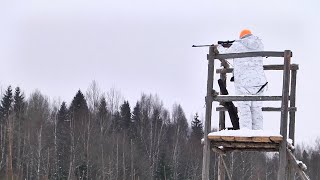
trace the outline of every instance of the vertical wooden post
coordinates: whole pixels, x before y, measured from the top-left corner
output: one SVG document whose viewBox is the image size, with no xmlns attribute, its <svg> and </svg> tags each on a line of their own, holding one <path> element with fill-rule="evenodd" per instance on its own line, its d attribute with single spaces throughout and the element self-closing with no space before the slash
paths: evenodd
<svg viewBox="0 0 320 180">
<path fill-rule="evenodd" d="M 291 81 L 290 99 L 290 107 L 295 107 L 296 103 L 296 80 L 297 72 L 296 70 L 292 70 Z M 294 145 L 295 139 L 295 111 L 290 111 L 289 114 L 290 121 L 289 124 L 289 138 L 292 139 Z"/>
<path fill-rule="evenodd" d="M 207 94 L 205 99 L 206 103 L 206 113 L 205 118 L 204 133 L 204 137 L 203 156 L 202 177 L 202 180 L 209 180 L 209 176 L 210 156 L 210 142 L 208 139 L 208 134 L 211 130 L 211 125 L 212 105 L 212 95 L 214 75 L 214 58 L 212 58 L 214 55 L 214 47 L 210 46 L 209 50 L 208 61 L 208 68 L 207 87 Z"/>
<path fill-rule="evenodd" d="M 225 111 L 220 111 L 219 114 L 219 130 L 221 130 L 225 129 Z M 220 78 L 224 83 L 226 86 L 226 74 L 224 73 L 220 73 Z M 220 93 L 221 95 L 221 92 Z M 221 106 L 221 103 L 220 104 Z"/>
<path fill-rule="evenodd" d="M 223 163 L 224 159 L 222 158 L 224 158 L 221 154 L 218 158 L 218 180 L 225 180 L 225 168 Z"/>
<path fill-rule="evenodd" d="M 296 103 L 296 80 L 297 70 L 292 70 L 291 79 L 290 97 L 290 107 L 295 107 Z M 289 114 L 289 138 L 292 139 L 292 143 L 294 144 L 295 140 L 295 111 L 290 111 Z M 295 176 L 295 174 L 291 166 L 288 166 L 288 171 L 289 171 L 288 175 L 288 179 L 290 180 L 294 180 Z"/>
<path fill-rule="evenodd" d="M 218 180 L 225 180 L 225 168 L 223 162 L 223 156 L 219 156 L 218 161 Z M 220 111 L 219 114 L 219 131 L 225 129 L 225 111 Z M 220 73 L 220 78 L 224 83 L 226 86 L 226 74 L 224 73 Z M 221 103 L 220 104 L 221 106 Z"/>
<path fill-rule="evenodd" d="M 282 97 L 281 112 L 281 116 L 280 133 L 283 137 L 283 140 L 280 145 L 279 152 L 279 160 L 280 162 L 278 174 L 278 180 L 286 180 L 287 178 L 287 163 L 288 165 L 287 158 L 287 136 L 288 116 L 288 107 L 289 95 L 290 71 L 291 51 L 289 50 L 285 50 L 284 53 L 284 63 L 283 82 Z"/>
</svg>

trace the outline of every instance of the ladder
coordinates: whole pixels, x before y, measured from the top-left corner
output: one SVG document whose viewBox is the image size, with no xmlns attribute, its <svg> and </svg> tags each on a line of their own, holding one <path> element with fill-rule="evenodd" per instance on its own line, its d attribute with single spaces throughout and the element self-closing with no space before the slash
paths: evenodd
<svg viewBox="0 0 320 180">
<path fill-rule="evenodd" d="M 250 151 L 279 152 L 279 161 L 278 180 L 293 180 L 296 172 L 297 172 L 303 180 L 308 180 L 309 178 L 306 174 L 302 165 L 298 163 L 293 153 L 290 143 L 288 144 L 287 139 L 290 138 L 294 143 L 295 133 L 295 113 L 297 109 L 295 106 L 296 98 L 296 77 L 299 66 L 296 64 L 291 64 L 292 51 L 288 50 L 281 52 L 268 51 L 239 53 L 219 54 L 214 53 L 214 46 L 209 46 L 209 54 L 207 55 L 208 63 L 207 92 L 205 99 L 206 103 L 206 109 L 204 129 L 203 157 L 202 176 L 202 180 L 209 180 L 210 151 L 212 151 L 219 154 L 218 171 L 218 180 L 225 180 L 225 173 L 228 177 L 231 180 L 230 174 L 224 159 L 226 152 L 235 151 Z M 283 64 L 277 65 L 264 65 L 264 70 L 283 70 L 283 81 L 282 96 L 242 96 L 220 95 L 215 95 L 212 93 L 213 89 L 214 75 L 215 74 L 214 61 L 217 60 L 221 61 L 222 69 L 216 69 L 216 73 L 220 74 L 220 78 L 226 83 L 226 74 L 231 73 L 234 69 L 225 66 L 224 60 L 229 59 L 249 57 L 283 57 Z M 281 111 L 280 122 L 280 136 L 274 136 L 244 137 L 214 135 L 210 134 L 211 128 L 212 106 L 213 101 L 221 102 L 234 101 L 281 101 L 281 107 L 263 107 L 262 111 Z M 219 131 L 225 129 L 225 113 L 226 109 L 223 107 L 217 107 L 215 110 L 219 112 Z M 289 120 L 289 132 L 288 129 L 288 118 Z"/>
</svg>

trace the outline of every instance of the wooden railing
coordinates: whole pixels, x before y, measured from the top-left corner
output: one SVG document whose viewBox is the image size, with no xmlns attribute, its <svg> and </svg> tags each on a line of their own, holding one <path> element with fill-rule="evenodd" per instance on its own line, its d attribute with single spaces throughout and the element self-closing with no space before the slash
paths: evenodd
<svg viewBox="0 0 320 180">
<path fill-rule="evenodd" d="M 295 115 L 296 109 L 295 105 L 296 93 L 296 74 L 299 67 L 297 64 L 291 64 L 292 51 L 286 50 L 283 52 L 263 51 L 259 52 L 232 53 L 228 54 L 216 54 L 214 51 L 214 47 L 210 47 L 208 56 L 207 54 L 208 64 L 207 94 L 206 97 L 206 113 L 204 131 L 206 137 L 211 130 L 212 101 L 222 102 L 229 101 L 281 101 L 281 107 L 264 107 L 263 111 L 281 111 L 280 124 L 280 133 L 283 137 L 283 141 L 280 143 L 279 152 L 279 160 L 280 162 L 278 174 L 278 180 L 286 179 L 286 177 L 289 177 L 287 169 L 287 143 L 286 139 L 288 138 L 288 113 L 290 117 L 289 132 L 289 137 L 294 143 L 295 121 Z M 237 96 L 223 95 L 213 96 L 212 92 L 214 77 L 214 60 L 218 58 L 221 62 L 225 59 L 231 59 L 244 58 L 247 57 L 283 57 L 283 64 L 279 65 L 265 65 L 263 70 L 283 70 L 283 81 L 282 96 Z M 209 180 L 210 148 L 210 143 L 208 138 L 204 138 L 203 157 L 203 163 L 202 180 Z M 219 130 L 224 129 L 225 127 L 225 113 L 226 109 L 222 107 L 218 107 L 219 115 Z M 226 81 L 226 73 L 231 73 L 234 69 L 226 67 L 221 69 L 217 69 L 216 73 L 220 74 L 220 79 Z"/>
</svg>

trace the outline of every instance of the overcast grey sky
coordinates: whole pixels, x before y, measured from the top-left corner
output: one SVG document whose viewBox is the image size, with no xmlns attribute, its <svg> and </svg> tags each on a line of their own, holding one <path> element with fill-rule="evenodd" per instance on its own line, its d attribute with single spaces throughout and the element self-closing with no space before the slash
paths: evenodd
<svg viewBox="0 0 320 180">
<path fill-rule="evenodd" d="M 320 136 L 319 128 L 320 124 L 317 112 L 319 105 L 319 78 L 317 73 L 320 63 L 320 59 L 311 53 L 317 54 L 320 28 L 320 19 L 319 2 L 315 0 L 282 0 L 255 1 L 247 0 L 238 1 L 194 0 L 111 0 L 104 1 L 92 0 L 36 0 L 10 1 L 0 0 L 0 87 L 5 88 L 9 85 L 20 86 L 28 96 L 35 88 L 52 98 L 59 98 L 64 101 L 70 102 L 78 89 L 85 91 L 93 80 L 97 81 L 102 91 L 107 92 L 111 87 L 120 90 L 123 96 L 130 101 L 132 107 L 139 98 L 142 92 L 156 94 L 163 100 L 165 106 L 170 109 L 175 102 L 181 104 L 188 118 L 196 112 L 204 116 L 204 97 L 206 93 L 207 65 L 206 55 L 208 49 L 204 48 L 195 49 L 191 48 L 191 44 L 209 44 L 221 40 L 231 40 L 237 38 L 241 29 L 248 28 L 263 39 L 266 50 L 273 50 L 282 51 L 290 48 L 293 52 L 293 62 L 301 65 L 298 74 L 296 139 L 300 142 L 310 143 L 315 140 L 315 136 Z M 267 94 L 274 95 L 281 95 L 282 74 L 278 73 L 267 72 L 269 87 Z M 265 128 L 274 130 L 279 128 L 280 113 L 267 113 L 265 117 Z M 266 63 L 282 63 L 281 59 L 277 60 L 268 59 Z M 216 115 L 213 124 L 217 125 Z"/>
</svg>

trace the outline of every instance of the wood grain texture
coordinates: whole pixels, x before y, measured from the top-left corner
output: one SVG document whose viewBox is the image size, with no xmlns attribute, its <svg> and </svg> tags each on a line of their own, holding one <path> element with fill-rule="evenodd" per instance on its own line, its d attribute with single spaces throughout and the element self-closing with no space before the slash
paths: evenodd
<svg viewBox="0 0 320 180">
<path fill-rule="evenodd" d="M 219 95 L 212 98 L 213 101 L 223 102 L 238 101 L 280 101 L 282 100 L 282 96 L 265 96 L 247 95 L 237 95 L 239 96 L 231 95 Z"/>
<path fill-rule="evenodd" d="M 279 107 L 262 107 L 262 111 L 281 111 L 281 108 Z M 219 106 L 217 108 L 216 106 L 216 111 L 227 111 L 227 109 L 225 107 Z M 289 107 L 288 110 L 289 112 L 293 111 L 297 111 L 297 108 L 295 107 Z"/>
<path fill-rule="evenodd" d="M 264 70 L 284 70 L 284 65 L 264 65 L 263 68 L 264 66 Z M 216 73 L 231 73 L 233 72 L 233 68 L 221 68 L 223 69 L 219 68 L 221 69 L 216 69 Z M 299 65 L 297 64 L 291 64 L 290 66 L 290 70 L 297 70 L 299 69 Z"/>
<path fill-rule="evenodd" d="M 258 51 L 256 52 L 249 52 L 237 53 L 219 54 L 214 54 L 210 56 L 209 54 L 208 59 L 232 59 L 237 58 L 254 57 L 284 57 L 285 52 L 267 51 Z M 290 55 L 291 58 L 292 54 L 292 52 Z"/>
</svg>

